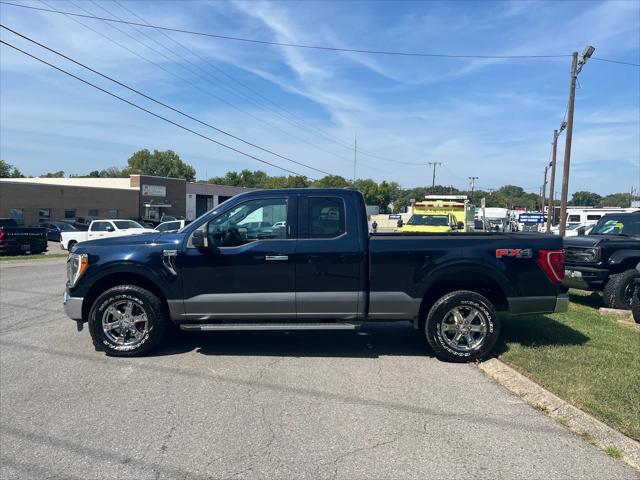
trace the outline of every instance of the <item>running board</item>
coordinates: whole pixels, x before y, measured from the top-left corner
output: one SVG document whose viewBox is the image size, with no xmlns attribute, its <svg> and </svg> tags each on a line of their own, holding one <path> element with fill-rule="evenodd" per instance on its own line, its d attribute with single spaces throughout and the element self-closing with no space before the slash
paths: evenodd
<svg viewBox="0 0 640 480">
<path fill-rule="evenodd" d="M 345 323 L 221 323 L 219 324 L 184 324 L 180 325 L 181 330 L 189 331 L 268 331 L 315 330 L 355 330 L 359 329 L 360 325 Z"/>
</svg>

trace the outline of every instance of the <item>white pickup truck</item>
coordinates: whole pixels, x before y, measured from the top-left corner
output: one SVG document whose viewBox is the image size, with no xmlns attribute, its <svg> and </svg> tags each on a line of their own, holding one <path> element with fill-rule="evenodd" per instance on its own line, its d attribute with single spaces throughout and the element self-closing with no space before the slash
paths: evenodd
<svg viewBox="0 0 640 480">
<path fill-rule="evenodd" d="M 75 244 L 83 241 L 145 233 L 153 233 L 157 231 L 144 227 L 135 221 L 122 219 L 105 219 L 103 220 L 95 220 L 91 222 L 88 231 L 83 231 L 75 230 L 62 232 L 61 236 L 60 247 L 69 251 Z"/>
</svg>

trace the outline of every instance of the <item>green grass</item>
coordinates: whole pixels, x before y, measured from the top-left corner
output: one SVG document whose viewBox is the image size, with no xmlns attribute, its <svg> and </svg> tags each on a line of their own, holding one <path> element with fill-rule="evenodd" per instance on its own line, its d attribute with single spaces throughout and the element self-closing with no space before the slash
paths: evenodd
<svg viewBox="0 0 640 480">
<path fill-rule="evenodd" d="M 611 446 L 604 449 L 605 453 L 606 453 L 612 457 L 616 458 L 620 458 L 622 455 L 622 451 L 615 447 Z"/>
<path fill-rule="evenodd" d="M 504 320 L 502 341 L 499 347 L 499 358 L 541 385 L 570 403 L 636 440 L 640 440 L 640 329 L 619 324 L 614 318 L 601 315 L 596 308 L 602 305 L 598 296 L 572 291 L 570 312 L 561 314 L 513 318 Z"/>
<path fill-rule="evenodd" d="M 52 254 L 41 254 L 27 255 L 5 256 L 0 256 L 0 262 L 25 261 L 49 260 L 58 258 L 67 257 L 69 253 L 54 253 Z"/>
</svg>

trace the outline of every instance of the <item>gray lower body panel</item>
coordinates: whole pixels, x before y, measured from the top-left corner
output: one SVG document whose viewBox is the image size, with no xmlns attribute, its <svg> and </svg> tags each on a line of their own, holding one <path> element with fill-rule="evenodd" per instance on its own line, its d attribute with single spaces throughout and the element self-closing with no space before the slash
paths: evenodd
<svg viewBox="0 0 640 480">
<path fill-rule="evenodd" d="M 508 314 L 513 315 L 544 314 L 567 311 L 569 302 L 568 295 L 565 294 L 557 296 L 544 296 L 522 297 L 512 297 L 508 298 L 509 309 Z"/>
<path fill-rule="evenodd" d="M 369 294 L 369 307 L 368 318 L 374 320 L 414 320 L 418 318 L 422 298 L 413 298 L 403 292 L 386 292 L 376 291 Z"/>
</svg>

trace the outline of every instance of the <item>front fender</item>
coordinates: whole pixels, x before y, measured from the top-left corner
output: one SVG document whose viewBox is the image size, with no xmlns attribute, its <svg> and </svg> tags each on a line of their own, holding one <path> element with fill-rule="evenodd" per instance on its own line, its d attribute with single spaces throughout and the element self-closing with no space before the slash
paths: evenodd
<svg viewBox="0 0 640 480">
<path fill-rule="evenodd" d="M 640 264 L 640 250 L 634 249 L 623 249 L 615 252 L 610 256 L 608 262 L 610 266 L 618 266 L 628 262 L 633 263 L 633 268 L 637 268 Z"/>
</svg>

